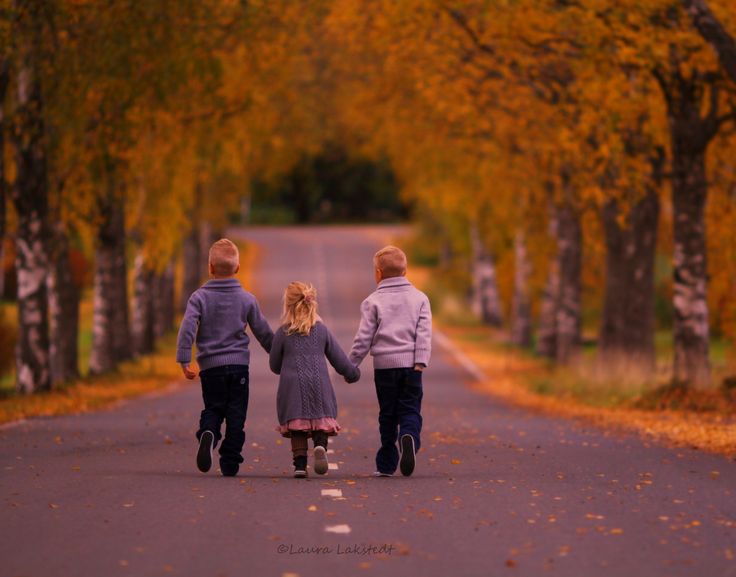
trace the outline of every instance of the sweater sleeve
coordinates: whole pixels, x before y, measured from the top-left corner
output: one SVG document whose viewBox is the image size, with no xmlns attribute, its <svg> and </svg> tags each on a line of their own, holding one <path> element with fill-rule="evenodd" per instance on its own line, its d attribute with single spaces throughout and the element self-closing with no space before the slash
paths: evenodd
<svg viewBox="0 0 736 577">
<path fill-rule="evenodd" d="M 369 299 L 365 299 L 361 305 L 361 318 L 358 330 L 354 338 L 353 344 L 349 355 L 350 361 L 358 367 L 369 351 L 378 327 L 378 316 L 376 307 Z"/>
<path fill-rule="evenodd" d="M 415 353 L 415 364 L 429 365 L 429 361 L 431 356 L 432 334 L 432 315 L 429 300 L 425 297 L 421 306 L 416 330 Z"/>
<path fill-rule="evenodd" d="M 201 303 L 195 291 L 190 297 L 187 303 L 187 307 L 178 332 L 177 343 L 176 362 L 185 365 L 191 364 L 192 349 L 196 336 L 201 316 Z"/>
<path fill-rule="evenodd" d="M 271 370 L 276 374 L 280 374 L 282 368 L 284 348 L 284 331 L 279 329 L 273 336 L 272 342 L 269 355 L 269 362 Z"/>
<path fill-rule="evenodd" d="M 250 327 L 255 337 L 266 352 L 270 352 L 274 335 L 272 330 L 261 311 L 257 301 L 253 298 L 251 305 L 248 310 L 247 323 Z"/>
<path fill-rule="evenodd" d="M 334 337 L 328 329 L 324 327 L 326 335 L 325 344 L 325 354 L 329 362 L 340 375 L 343 376 L 348 383 L 353 383 L 359 380 L 360 376 L 360 372 L 356 365 L 350 360 Z"/>
</svg>

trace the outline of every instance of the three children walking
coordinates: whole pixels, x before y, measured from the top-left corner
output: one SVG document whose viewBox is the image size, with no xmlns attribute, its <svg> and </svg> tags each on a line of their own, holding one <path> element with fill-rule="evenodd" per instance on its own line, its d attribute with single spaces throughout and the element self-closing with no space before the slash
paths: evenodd
<svg viewBox="0 0 736 577">
<path fill-rule="evenodd" d="M 308 439 L 313 439 L 313 472 L 322 475 L 328 471 L 327 447 L 329 437 L 338 434 L 337 403 L 327 369 L 327 360 L 349 384 L 360 379 L 359 365 L 369 352 L 373 357 L 375 384 L 379 407 L 379 429 L 381 445 L 376 455 L 376 476 L 392 476 L 398 467 L 403 475 L 410 476 L 415 469 L 415 456 L 420 447 L 422 386 L 422 372 L 429 363 L 431 351 L 431 311 L 428 298 L 405 278 L 407 263 L 405 254 L 396 247 L 388 246 L 375 253 L 373 264 L 377 288 L 361 305 L 361 320 L 350 354 L 346 355 L 319 316 L 315 288 L 308 284 L 292 281 L 284 292 L 282 325 L 273 334 L 254 296 L 243 289 L 236 277 L 239 267 L 238 249 L 230 240 L 222 239 L 212 245 L 209 255 L 210 280 L 191 295 L 179 332 L 176 358 L 186 378 L 193 379 L 197 374 L 190 368 L 192 347 L 196 343 L 204 405 L 197 433 L 197 466 L 203 473 L 211 469 L 213 451 L 219 442 L 220 470 L 224 476 L 236 476 L 242 459 L 249 388 L 249 339 L 245 330 L 249 327 L 261 346 L 268 352 L 271 370 L 280 376 L 277 397 L 278 432 L 291 441 L 295 477 L 307 477 Z M 224 441 L 220 430 L 225 421 Z"/>
</svg>

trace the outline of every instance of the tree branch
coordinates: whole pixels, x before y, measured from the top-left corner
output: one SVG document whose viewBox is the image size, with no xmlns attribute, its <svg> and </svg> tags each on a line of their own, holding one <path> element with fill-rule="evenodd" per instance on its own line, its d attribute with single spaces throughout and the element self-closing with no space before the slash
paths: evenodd
<svg viewBox="0 0 736 577">
<path fill-rule="evenodd" d="M 736 39 L 729 33 L 718 19 L 712 12 L 707 4 L 706 0 L 681 0 L 684 7 L 691 17 L 693 24 L 700 34 L 712 47 L 717 53 L 722 66 L 732 81 L 736 82 Z"/>
</svg>

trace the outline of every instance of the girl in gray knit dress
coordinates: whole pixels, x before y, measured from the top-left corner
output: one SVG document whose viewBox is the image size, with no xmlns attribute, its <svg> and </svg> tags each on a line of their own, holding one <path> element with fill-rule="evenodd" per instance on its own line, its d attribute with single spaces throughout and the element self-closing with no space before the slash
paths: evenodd
<svg viewBox="0 0 736 577">
<path fill-rule="evenodd" d="M 291 282 L 285 291 L 283 325 L 275 332 L 270 355 L 270 367 L 273 372 L 280 375 L 277 397 L 278 430 L 283 436 L 291 439 L 295 477 L 307 477 L 307 462 L 308 438 L 312 437 L 314 445 L 314 471 L 318 474 L 324 474 L 328 471 L 327 450 L 328 436 L 336 435 L 340 428 L 337 419 L 337 405 L 334 391 L 329 378 L 325 357 L 340 375 L 349 383 L 356 382 L 360 376 L 359 370 L 349 359 L 317 314 L 316 291 L 313 286 L 298 282 Z"/>
</svg>

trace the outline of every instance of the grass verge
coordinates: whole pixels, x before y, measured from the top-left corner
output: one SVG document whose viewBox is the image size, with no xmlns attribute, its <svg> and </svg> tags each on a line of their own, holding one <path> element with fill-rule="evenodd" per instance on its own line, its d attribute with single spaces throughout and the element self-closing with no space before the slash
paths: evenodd
<svg viewBox="0 0 736 577">
<path fill-rule="evenodd" d="M 736 459 L 736 388 L 723 387 L 707 391 L 691 391 L 665 384 L 666 376 L 660 375 L 655 383 L 631 382 L 616 378 L 602 378 L 593 374 L 591 362 L 575 369 L 561 369 L 527 351 L 508 345 L 502 332 L 478 324 L 455 298 L 433 287 L 431 297 L 438 302 L 435 324 L 460 350 L 481 369 L 485 378 L 471 386 L 479 392 L 499 397 L 515 405 L 568 418 L 581 418 L 604 428 L 635 432 L 646 438 L 673 445 L 718 453 Z M 412 267 L 409 278 L 418 286 L 430 288 L 431 269 Z M 716 364 L 721 363 L 720 373 L 727 374 L 728 367 L 723 364 L 721 350 L 713 351 Z M 665 366 L 669 361 L 667 349 L 657 354 Z M 583 352 L 590 362 L 596 353 L 593 348 Z"/>
</svg>

